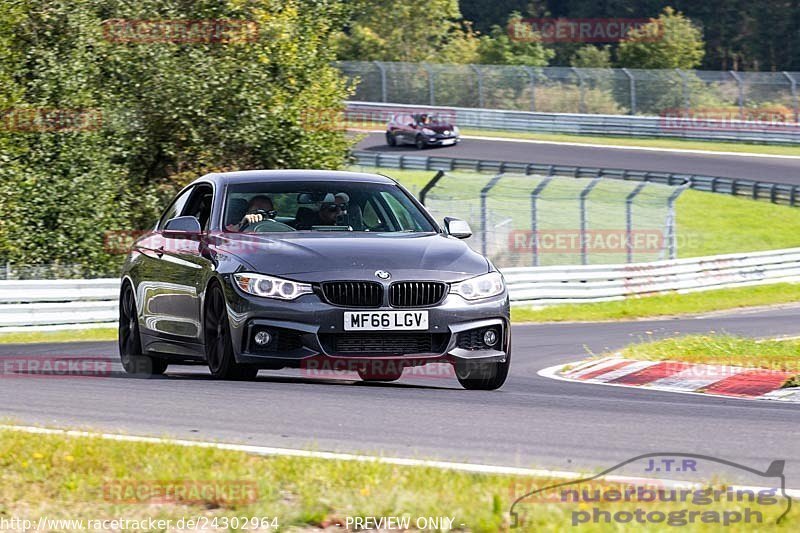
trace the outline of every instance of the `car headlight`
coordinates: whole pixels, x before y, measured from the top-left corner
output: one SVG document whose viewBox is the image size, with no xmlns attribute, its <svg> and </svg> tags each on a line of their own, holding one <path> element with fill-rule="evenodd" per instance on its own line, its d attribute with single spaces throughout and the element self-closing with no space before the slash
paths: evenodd
<svg viewBox="0 0 800 533">
<path fill-rule="evenodd" d="M 450 292 L 457 294 L 468 300 L 475 300 L 487 298 L 499 295 L 504 291 L 505 287 L 503 279 L 499 272 L 492 272 L 487 274 L 481 275 L 452 285 Z"/>
<path fill-rule="evenodd" d="M 238 273 L 233 275 L 236 283 L 240 289 L 249 294 L 262 297 L 284 300 L 293 300 L 304 294 L 312 294 L 313 290 L 310 284 L 296 282 L 275 277 L 250 273 Z"/>
<path fill-rule="evenodd" d="M 422 132 L 424 135 L 435 135 L 435 132 L 432 130 L 428 128 L 424 128 L 423 127 Z"/>
</svg>

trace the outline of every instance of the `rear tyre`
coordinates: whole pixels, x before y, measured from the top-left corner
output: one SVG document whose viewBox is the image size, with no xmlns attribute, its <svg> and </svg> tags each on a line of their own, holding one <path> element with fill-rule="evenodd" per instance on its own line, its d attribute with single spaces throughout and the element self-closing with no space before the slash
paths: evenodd
<svg viewBox="0 0 800 533">
<path fill-rule="evenodd" d="M 419 134 L 416 138 L 415 143 L 416 148 L 420 150 L 426 148 L 427 144 L 424 138 L 420 135 Z"/>
<path fill-rule="evenodd" d="M 505 382 L 507 378 L 510 366 L 510 361 L 511 357 L 509 352 L 505 362 L 500 362 L 488 363 L 476 361 L 462 360 L 457 361 L 455 365 L 455 370 L 456 376 L 460 384 L 467 390 L 495 390 L 501 387 Z"/>
<path fill-rule="evenodd" d="M 204 336 L 206 357 L 210 372 L 215 378 L 229 380 L 240 380 L 253 379 L 259 371 L 257 367 L 238 364 L 235 360 L 228 316 L 223 292 L 220 286 L 215 283 L 209 289 L 204 316 Z"/>
<path fill-rule="evenodd" d="M 390 132 L 387 131 L 385 135 L 386 135 L 386 141 L 388 145 L 393 147 L 397 145 L 397 140 L 394 134 Z"/>
<path fill-rule="evenodd" d="M 165 360 L 151 356 L 143 355 L 138 324 L 138 315 L 132 287 L 129 283 L 125 283 L 120 296 L 118 337 L 119 351 L 121 362 L 126 373 L 142 377 L 146 377 L 164 374 L 168 364 Z"/>
</svg>

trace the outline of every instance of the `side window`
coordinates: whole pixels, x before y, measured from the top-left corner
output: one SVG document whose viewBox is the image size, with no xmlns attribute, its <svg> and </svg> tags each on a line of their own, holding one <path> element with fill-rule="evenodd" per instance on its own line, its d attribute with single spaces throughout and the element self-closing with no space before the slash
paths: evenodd
<svg viewBox="0 0 800 533">
<path fill-rule="evenodd" d="M 211 210 L 213 203 L 213 188 L 208 185 L 202 184 L 195 187 L 194 191 L 185 206 L 180 212 L 180 216 L 193 216 L 199 220 L 201 226 L 204 230 L 208 230 L 210 221 Z"/>
<path fill-rule="evenodd" d="M 163 228 L 167 221 L 178 216 L 182 212 L 185 205 L 194 188 L 190 188 L 185 191 L 173 200 L 173 201 L 169 208 L 165 211 L 160 220 L 158 226 L 159 230 Z"/>
<path fill-rule="evenodd" d="M 370 228 L 374 228 L 380 226 L 382 222 L 381 222 L 380 218 L 376 212 L 371 199 L 365 204 L 363 211 L 363 221 L 366 226 Z"/>
</svg>

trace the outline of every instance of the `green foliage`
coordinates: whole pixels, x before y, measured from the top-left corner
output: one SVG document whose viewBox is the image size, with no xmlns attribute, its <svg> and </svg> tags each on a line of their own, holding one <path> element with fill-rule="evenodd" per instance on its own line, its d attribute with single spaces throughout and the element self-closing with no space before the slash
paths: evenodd
<svg viewBox="0 0 800 533">
<path fill-rule="evenodd" d="M 168 197 L 187 182 L 208 171 L 245 168 L 338 167 L 343 161 L 350 143 L 339 130 L 308 127 L 308 112 L 340 109 L 348 90 L 337 71 L 330 66 L 333 55 L 328 42 L 331 34 L 343 23 L 344 9 L 339 0 L 244 0 L 183 2 L 171 0 L 73 2 L 55 1 L 42 4 L 0 0 L 0 102 L 5 108 L 95 110 L 103 116 L 100 128 L 71 131 L 17 131 L 8 127 L 0 131 L 0 264 L 79 263 L 89 274 L 113 272 L 121 259 L 102 251 L 105 231 L 149 228 Z M 149 20 L 196 20 L 223 19 L 251 21 L 258 29 L 257 37 L 219 42 L 119 42 L 104 32 L 104 19 Z"/>
<path fill-rule="evenodd" d="M 704 54 L 704 44 L 701 30 L 682 14 L 668 7 L 658 18 L 640 28 L 631 31 L 627 39 L 620 44 L 618 50 L 618 61 L 620 66 L 630 68 L 655 69 L 691 69 L 700 65 Z"/>
<path fill-rule="evenodd" d="M 457 42 L 469 37 L 469 28 L 463 24 L 457 0 L 409 0 L 401 2 L 386 2 L 382 0 L 357 0 L 352 6 L 353 20 L 347 31 L 337 35 L 335 42 L 339 59 L 399 61 L 415 62 L 428 61 L 442 61 L 438 54 L 453 41 Z"/>
<path fill-rule="evenodd" d="M 511 39 L 508 30 L 508 26 L 520 22 L 522 16 L 518 13 L 512 13 L 506 27 L 493 26 L 489 34 L 480 38 L 480 43 L 478 47 L 478 52 L 481 63 L 488 64 L 520 65 L 535 66 L 545 66 L 553 56 L 553 52 L 542 45 L 541 40 L 534 36 L 530 39 L 521 40 Z"/>
<path fill-rule="evenodd" d="M 571 67 L 584 68 L 611 68 L 611 55 L 609 47 L 597 47 L 590 44 L 579 49 L 573 56 L 570 62 Z"/>
</svg>

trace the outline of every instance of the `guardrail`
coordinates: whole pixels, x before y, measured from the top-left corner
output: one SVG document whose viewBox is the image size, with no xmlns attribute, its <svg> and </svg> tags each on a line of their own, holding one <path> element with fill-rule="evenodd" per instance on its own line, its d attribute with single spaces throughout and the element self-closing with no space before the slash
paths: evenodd
<svg viewBox="0 0 800 533">
<path fill-rule="evenodd" d="M 450 117 L 459 127 L 516 132 L 535 132 L 586 135 L 614 135 L 640 137 L 660 137 L 696 140 L 782 144 L 800 144 L 800 123 L 762 123 L 744 120 L 724 120 L 686 116 L 643 116 L 553 113 L 437 106 L 394 104 L 354 101 L 348 101 L 347 106 L 347 118 L 349 122 L 386 122 L 391 114 L 402 112 L 427 112 L 434 111 Z"/>
<path fill-rule="evenodd" d="M 517 268 L 509 268 L 502 270 L 508 285 L 512 305 L 544 305 L 609 301 L 654 294 L 684 293 L 714 289 L 784 282 L 800 282 L 800 248 L 691 258 L 646 263 Z M 72 327 L 113 325 L 118 317 L 118 297 L 120 282 L 116 279 L 90 280 L 0 281 L 0 331 L 36 327 Z"/>
<path fill-rule="evenodd" d="M 800 186 L 779 183 L 689 174 L 592 167 L 585 167 L 457 158 L 359 151 L 353 151 L 351 155 L 351 162 L 356 165 L 410 170 L 455 171 L 459 170 L 480 172 L 503 173 L 519 173 L 529 175 L 556 176 L 565 176 L 579 178 L 604 178 L 656 183 L 674 186 L 685 185 L 692 189 L 768 201 L 778 204 L 796 206 L 800 200 Z"/>
<path fill-rule="evenodd" d="M 8 280 L 0 281 L 0 330 L 14 328 L 51 326 L 114 325 L 118 317 L 118 302 L 120 286 L 120 279 L 95 279 L 91 280 Z"/>
<path fill-rule="evenodd" d="M 800 282 L 800 248 L 760 252 L 711 256 L 633 264 L 514 268 L 503 269 L 503 273 L 507 282 L 512 303 L 516 305 L 544 305 L 560 303 L 579 303 L 620 300 L 630 297 L 668 293 L 683 293 L 724 288 L 784 282 Z"/>
</svg>

